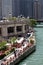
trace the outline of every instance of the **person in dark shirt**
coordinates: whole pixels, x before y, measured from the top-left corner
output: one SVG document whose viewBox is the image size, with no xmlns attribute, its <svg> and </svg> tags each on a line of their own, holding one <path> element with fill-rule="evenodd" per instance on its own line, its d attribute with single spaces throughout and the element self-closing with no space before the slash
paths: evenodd
<svg viewBox="0 0 43 65">
<path fill-rule="evenodd" d="M 14 49 L 14 54 L 16 58 L 16 51 Z"/>
</svg>

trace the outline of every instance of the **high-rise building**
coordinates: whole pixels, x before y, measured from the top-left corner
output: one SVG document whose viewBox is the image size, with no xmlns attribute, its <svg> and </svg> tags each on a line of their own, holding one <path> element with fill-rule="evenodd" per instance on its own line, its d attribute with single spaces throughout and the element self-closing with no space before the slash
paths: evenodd
<svg viewBox="0 0 43 65">
<path fill-rule="evenodd" d="M 43 0 L 0 0 L 0 19 L 4 17 L 15 16 L 24 15 L 25 17 L 29 16 L 31 18 L 39 19 L 43 18 Z"/>
<path fill-rule="evenodd" d="M 20 0 L 12 0 L 12 16 L 19 16 L 20 14 Z"/>
<path fill-rule="evenodd" d="M 2 17 L 2 0 L 0 0 L 0 20 Z"/>
<path fill-rule="evenodd" d="M 42 18 L 41 17 L 41 5 L 39 1 L 37 0 L 35 0 L 33 3 L 33 18 L 38 19 Z"/>
<path fill-rule="evenodd" d="M 9 17 L 10 13 L 12 17 L 12 0 L 2 0 L 2 17 Z"/>
<path fill-rule="evenodd" d="M 20 0 L 20 14 L 21 14 L 27 17 L 27 16 L 32 17 L 33 17 L 33 0 Z"/>
<path fill-rule="evenodd" d="M 12 17 L 12 0 L 0 0 L 0 19 L 2 19 L 4 17 L 9 17 L 9 15 L 10 13 Z"/>
<path fill-rule="evenodd" d="M 39 1 L 41 5 L 41 19 L 43 19 L 43 0 L 39 0 Z"/>
<path fill-rule="evenodd" d="M 19 1 L 21 0 L 0 0 L 0 19 L 4 17 L 8 17 L 7 18 L 10 16 L 16 16 L 20 15 L 20 7 L 19 3 L 20 5 Z"/>
<path fill-rule="evenodd" d="M 21 14 L 27 17 L 28 16 L 31 18 L 40 19 L 42 15 L 41 14 L 41 2 L 40 4 L 39 0 L 20 0 L 20 14 Z M 41 1 L 42 0 L 40 0 L 40 1 Z"/>
</svg>

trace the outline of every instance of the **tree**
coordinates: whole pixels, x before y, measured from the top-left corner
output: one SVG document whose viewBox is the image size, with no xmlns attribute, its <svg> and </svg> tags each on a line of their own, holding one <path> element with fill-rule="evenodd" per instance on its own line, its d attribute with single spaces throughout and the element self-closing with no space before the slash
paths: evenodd
<svg viewBox="0 0 43 65">
<path fill-rule="evenodd" d="M 7 41 L 3 41 L 1 42 L 0 43 L 0 48 L 6 45 Z"/>
<path fill-rule="evenodd" d="M 32 27 L 33 27 L 37 25 L 37 20 L 33 19 L 30 19 L 29 25 Z"/>
<path fill-rule="evenodd" d="M 13 42 L 14 45 L 16 38 L 17 37 L 13 37 L 12 39 L 11 37 L 11 44 Z"/>
</svg>

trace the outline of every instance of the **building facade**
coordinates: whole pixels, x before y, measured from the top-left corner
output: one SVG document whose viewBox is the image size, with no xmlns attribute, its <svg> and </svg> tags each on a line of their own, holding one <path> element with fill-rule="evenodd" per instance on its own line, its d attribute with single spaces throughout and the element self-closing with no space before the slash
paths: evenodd
<svg viewBox="0 0 43 65">
<path fill-rule="evenodd" d="M 0 0 L 0 20 L 2 17 L 2 0 Z"/>
<path fill-rule="evenodd" d="M 25 21 L 20 21 L 22 20 L 18 21 L 11 21 L 7 20 L 3 20 L 1 21 L 0 22 L 0 36 L 3 37 L 7 38 L 7 37 L 19 35 L 25 35 L 23 34 L 29 31 L 29 27 L 27 22 Z"/>
<path fill-rule="evenodd" d="M 2 17 L 9 17 L 10 13 L 12 17 L 12 0 L 2 0 Z"/>
<path fill-rule="evenodd" d="M 43 18 L 43 0 L 0 0 L 0 19 L 4 18 L 2 17 L 7 17 L 7 19 L 10 15 L 11 17 L 14 16 L 18 16 L 22 14 L 22 15 L 26 17 L 29 16 L 31 18 L 39 19 Z"/>
<path fill-rule="evenodd" d="M 36 20 L 41 19 L 41 5 L 39 1 L 37 0 L 35 0 L 33 3 L 33 18 L 38 19 Z"/>
<path fill-rule="evenodd" d="M 19 16 L 20 14 L 20 0 L 12 0 L 12 16 Z"/>
<path fill-rule="evenodd" d="M 39 19 L 43 19 L 43 0 L 19 0 L 21 1 L 20 6 L 20 14 L 21 14 L 27 17 L 28 15 L 30 18 L 34 18 L 38 20 Z"/>
<path fill-rule="evenodd" d="M 9 16 L 13 17 L 11 16 L 16 16 L 20 15 L 20 7 L 19 3 L 20 5 L 20 0 L 0 0 L 0 19 L 4 17 L 9 18 Z"/>
<path fill-rule="evenodd" d="M 24 15 L 26 18 L 28 16 L 32 18 L 33 16 L 33 0 L 20 0 L 20 14 Z"/>
<path fill-rule="evenodd" d="M 43 0 L 39 0 L 39 1 L 41 5 L 41 19 L 43 19 Z"/>
</svg>

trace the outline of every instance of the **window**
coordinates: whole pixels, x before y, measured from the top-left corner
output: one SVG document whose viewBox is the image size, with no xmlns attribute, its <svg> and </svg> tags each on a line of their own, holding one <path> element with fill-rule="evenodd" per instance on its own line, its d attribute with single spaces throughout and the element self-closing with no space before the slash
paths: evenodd
<svg viewBox="0 0 43 65">
<path fill-rule="evenodd" d="M 17 32 L 23 31 L 22 30 L 22 26 L 17 26 L 17 30 L 16 28 Z"/>
<path fill-rule="evenodd" d="M 9 27 L 7 28 L 8 32 L 9 33 L 14 33 L 14 27 Z"/>
</svg>

